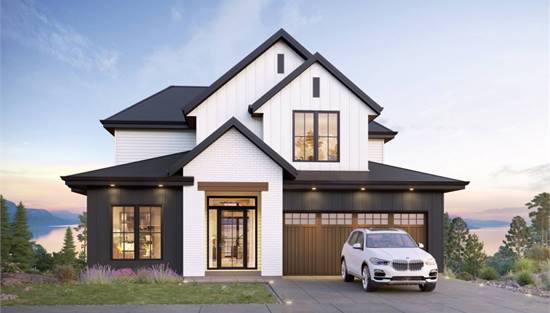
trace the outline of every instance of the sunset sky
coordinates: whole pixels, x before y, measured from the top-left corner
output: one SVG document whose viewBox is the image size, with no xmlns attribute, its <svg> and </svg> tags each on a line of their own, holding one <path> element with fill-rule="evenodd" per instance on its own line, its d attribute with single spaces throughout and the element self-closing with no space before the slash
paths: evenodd
<svg viewBox="0 0 550 313">
<path fill-rule="evenodd" d="M 319 51 L 385 109 L 378 120 L 400 134 L 386 146 L 385 161 L 389 164 L 470 181 L 467 190 L 446 194 L 446 211 L 468 217 L 508 219 L 519 213 L 526 215 L 524 204 L 539 192 L 550 191 L 550 38 L 548 1 L 226 1 L 29 1 L 1 1 L 1 99 L 0 122 L 1 134 L 0 193 L 12 201 L 22 201 L 29 207 L 81 211 L 85 209 L 85 197 L 71 192 L 58 177 L 114 164 L 114 140 L 98 121 L 170 85 L 208 85 L 282 26 L 312 52 Z"/>
</svg>

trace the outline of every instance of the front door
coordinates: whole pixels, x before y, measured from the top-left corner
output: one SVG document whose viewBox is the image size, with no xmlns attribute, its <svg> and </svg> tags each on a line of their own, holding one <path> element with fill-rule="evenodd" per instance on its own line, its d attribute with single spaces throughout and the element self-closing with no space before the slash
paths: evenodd
<svg viewBox="0 0 550 313">
<path fill-rule="evenodd" d="M 256 230 L 256 197 L 208 197 L 208 265 L 208 269 L 253 269 L 257 268 L 256 261 L 257 243 Z"/>
</svg>

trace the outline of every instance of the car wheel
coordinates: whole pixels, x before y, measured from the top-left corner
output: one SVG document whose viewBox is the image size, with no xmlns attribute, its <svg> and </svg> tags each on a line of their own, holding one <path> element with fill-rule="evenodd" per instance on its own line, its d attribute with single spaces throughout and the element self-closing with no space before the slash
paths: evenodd
<svg viewBox="0 0 550 313">
<path fill-rule="evenodd" d="M 377 287 L 376 289 L 375 283 L 371 280 L 369 270 L 367 266 L 363 266 L 362 271 L 362 277 L 361 279 L 363 290 L 367 292 L 371 292 L 376 291 Z"/>
<path fill-rule="evenodd" d="M 427 283 L 423 284 L 420 284 L 419 287 L 422 292 L 430 292 L 434 290 L 436 286 L 436 283 Z"/>
<path fill-rule="evenodd" d="M 342 279 L 346 282 L 351 282 L 355 279 L 354 278 L 353 276 L 348 274 L 347 269 L 346 263 L 345 260 L 342 260 L 341 265 L 341 273 Z"/>
</svg>

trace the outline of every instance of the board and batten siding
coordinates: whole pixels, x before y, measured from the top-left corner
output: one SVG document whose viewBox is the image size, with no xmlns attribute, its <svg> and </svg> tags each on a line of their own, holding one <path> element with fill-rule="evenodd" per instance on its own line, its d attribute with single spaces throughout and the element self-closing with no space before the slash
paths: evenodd
<svg viewBox="0 0 550 313">
<path fill-rule="evenodd" d="M 282 215 L 282 196 L 283 175 L 281 167 L 259 149 L 245 137 L 235 129 L 231 129 L 190 162 L 183 167 L 183 176 L 194 176 L 195 185 L 183 187 L 183 252 L 183 270 L 184 276 L 205 276 L 207 257 L 206 238 L 207 234 L 206 193 L 197 189 L 197 182 L 267 182 L 269 190 L 261 193 L 259 209 L 261 217 L 258 229 L 259 233 L 258 251 L 261 255 L 261 276 L 282 276 Z"/>
<path fill-rule="evenodd" d="M 259 137 L 262 138 L 262 132 L 261 119 L 253 117 L 248 113 L 248 106 L 264 94 L 287 75 L 305 61 L 304 59 L 282 41 L 278 41 L 261 55 L 189 113 L 188 116 L 196 116 L 197 143 L 199 143 L 229 119 L 235 117 Z M 284 73 L 277 73 L 277 55 L 281 53 L 285 55 L 284 60 Z"/>
<path fill-rule="evenodd" d="M 263 113 L 263 140 L 295 167 L 300 170 L 337 170 L 341 171 L 368 170 L 368 127 L 369 115 L 376 114 L 353 93 L 323 67 L 317 63 L 311 66 L 258 109 L 257 113 Z M 340 162 L 293 162 L 293 110 L 340 111 Z M 320 94 L 318 98 L 312 96 L 312 77 L 320 77 Z"/>
<path fill-rule="evenodd" d="M 115 152 L 116 164 L 120 164 L 142 160 L 184 151 L 193 149 L 195 145 L 195 130 L 115 130 Z"/>
<path fill-rule="evenodd" d="M 368 140 L 369 156 L 369 161 L 372 161 L 380 163 L 384 163 L 384 139 L 370 139 Z"/>
</svg>

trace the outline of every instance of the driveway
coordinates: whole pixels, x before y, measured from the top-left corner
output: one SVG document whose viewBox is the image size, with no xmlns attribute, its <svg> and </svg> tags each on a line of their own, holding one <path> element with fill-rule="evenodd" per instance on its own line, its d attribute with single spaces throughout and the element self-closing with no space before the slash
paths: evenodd
<svg viewBox="0 0 550 313">
<path fill-rule="evenodd" d="M 132 305 L 110 306 L 32 306 L 2 307 L 2 312 L 47 313 L 53 312 L 66 313 L 97 313 L 126 312 L 139 313 L 144 312 L 167 313 L 199 313 L 211 312 L 238 313 L 257 312 L 266 313 L 289 312 L 341 313 L 353 313 L 357 312 L 368 313 L 456 313 L 521 313 L 550 313 L 550 299 L 532 297 L 493 287 L 481 286 L 458 280 L 441 280 L 433 293 L 421 293 L 415 286 L 385 288 L 375 293 L 366 293 L 362 291 L 359 281 L 345 283 L 335 277 L 286 277 L 281 279 L 273 279 L 271 286 L 283 304 L 209 305 Z"/>
</svg>

